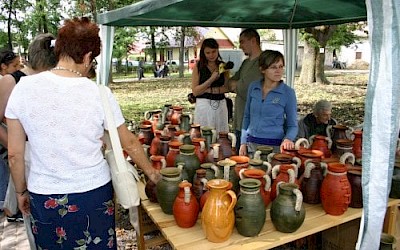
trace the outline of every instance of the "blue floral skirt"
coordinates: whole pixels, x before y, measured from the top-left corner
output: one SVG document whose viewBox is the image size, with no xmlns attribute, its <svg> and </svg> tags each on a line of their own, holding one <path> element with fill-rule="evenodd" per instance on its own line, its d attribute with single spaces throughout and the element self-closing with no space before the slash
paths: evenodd
<svg viewBox="0 0 400 250">
<path fill-rule="evenodd" d="M 108 184 L 93 190 L 82 193 L 43 195 L 30 193 L 31 217 L 31 225 L 37 249 L 116 249 L 115 221 L 112 185 L 110 181 Z"/>
</svg>

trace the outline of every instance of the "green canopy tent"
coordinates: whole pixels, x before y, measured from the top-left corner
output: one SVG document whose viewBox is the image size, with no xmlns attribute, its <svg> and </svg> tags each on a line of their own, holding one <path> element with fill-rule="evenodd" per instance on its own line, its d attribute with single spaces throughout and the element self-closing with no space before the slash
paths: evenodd
<svg viewBox="0 0 400 250">
<path fill-rule="evenodd" d="M 371 55 L 370 78 L 366 101 L 363 143 L 363 190 L 364 208 L 357 249 L 378 249 L 380 236 L 382 230 L 394 161 L 394 153 L 392 149 L 396 147 L 397 136 L 399 131 L 400 65 L 398 61 L 400 57 L 400 1 L 384 0 L 380 1 L 368 0 L 285 0 L 228 0 L 224 1 L 208 0 L 146 0 L 138 3 L 98 15 L 98 22 L 101 26 L 103 49 L 98 82 L 104 84 L 108 84 L 108 72 L 110 67 L 113 33 L 113 26 L 193 26 L 285 29 L 285 37 L 286 82 L 293 87 L 294 79 L 294 66 L 297 43 L 297 33 L 295 29 L 323 25 L 329 25 L 368 20 L 370 32 Z"/>
</svg>

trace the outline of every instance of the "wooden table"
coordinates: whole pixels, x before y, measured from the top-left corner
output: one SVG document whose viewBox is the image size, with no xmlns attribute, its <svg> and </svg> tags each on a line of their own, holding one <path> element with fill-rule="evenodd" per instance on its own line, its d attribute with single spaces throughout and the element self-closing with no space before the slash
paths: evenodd
<svg viewBox="0 0 400 250">
<path fill-rule="evenodd" d="M 168 241 L 174 249 L 187 249 L 196 250 L 220 249 L 239 250 L 250 249 L 254 250 L 259 249 L 268 249 L 279 246 L 284 244 L 322 231 L 356 219 L 361 217 L 362 209 L 349 208 L 342 216 L 334 216 L 326 214 L 321 205 L 314 205 L 304 204 L 306 211 L 306 216 L 303 224 L 295 233 L 284 233 L 276 231 L 271 221 L 269 208 L 267 211 L 267 217 L 263 228 L 257 237 L 245 237 L 240 235 L 235 228 L 233 233 L 227 241 L 220 243 L 212 243 L 207 240 L 201 226 L 201 214 L 196 225 L 190 228 L 181 228 L 176 225 L 173 215 L 164 214 L 160 208 L 159 204 L 150 202 L 145 195 L 143 190 L 141 190 L 142 198 L 142 207 L 157 226 L 163 235 Z M 400 199 L 389 199 L 388 208 L 396 207 L 400 203 Z"/>
</svg>

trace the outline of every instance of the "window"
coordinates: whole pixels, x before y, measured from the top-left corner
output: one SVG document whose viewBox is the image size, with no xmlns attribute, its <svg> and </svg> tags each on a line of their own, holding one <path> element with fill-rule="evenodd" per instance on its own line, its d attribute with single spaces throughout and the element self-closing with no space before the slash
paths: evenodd
<svg viewBox="0 0 400 250">
<path fill-rule="evenodd" d="M 356 52 L 356 58 L 354 59 L 362 59 L 362 52 Z"/>
<path fill-rule="evenodd" d="M 184 55 L 184 60 L 185 62 L 189 60 L 189 50 L 185 50 Z"/>
<path fill-rule="evenodd" d="M 172 60 L 173 58 L 173 51 L 172 50 L 168 50 L 167 53 L 167 60 Z"/>
</svg>

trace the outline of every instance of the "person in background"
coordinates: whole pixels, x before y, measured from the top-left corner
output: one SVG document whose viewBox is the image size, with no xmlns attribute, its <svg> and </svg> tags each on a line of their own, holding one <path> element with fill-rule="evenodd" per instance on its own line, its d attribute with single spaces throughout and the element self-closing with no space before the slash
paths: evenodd
<svg viewBox="0 0 400 250">
<path fill-rule="evenodd" d="M 257 146 L 262 145 L 266 145 L 274 147 L 274 152 L 279 152 L 283 150 L 287 150 L 294 149 L 294 140 L 298 132 L 297 117 L 297 104 L 295 91 L 281 80 L 284 72 L 284 57 L 279 51 L 269 50 L 265 50 L 259 57 L 259 63 L 263 78 L 253 82 L 249 87 L 245 110 L 243 118 L 241 143 L 239 155 L 252 155 L 255 151 Z"/>
<path fill-rule="evenodd" d="M 12 73 L 4 75 L 0 80 L 0 161 L 0 210 L 4 209 L 5 212 L 8 217 L 8 222 L 22 221 L 22 215 L 19 211 L 16 213 L 11 211 L 12 209 L 3 206 L 5 199 L 10 200 L 15 199 L 15 205 L 17 202 L 13 185 L 8 185 L 9 181 L 9 172 L 7 147 L 8 143 L 7 128 L 5 121 L 4 115 L 7 103 L 11 92 L 22 77 L 35 74 L 52 68 L 56 65 L 56 59 L 53 48 L 51 45 L 51 41 L 55 38 L 51 33 L 37 35 L 30 44 L 28 50 L 28 61 L 25 67 Z M 7 197 L 4 196 L 7 192 Z"/>
<path fill-rule="evenodd" d="M 229 76 L 229 72 L 219 72 L 219 65 L 223 62 L 219 52 L 219 46 L 216 40 L 212 38 L 208 38 L 203 41 L 200 51 L 199 62 L 194 66 L 192 74 L 192 90 L 193 94 L 196 98 L 194 117 L 194 123 L 199 124 L 202 126 L 209 126 L 215 129 L 217 133 L 222 132 L 229 132 L 228 119 L 228 112 L 225 98 L 225 94 L 228 90 L 226 83 L 227 83 Z"/>
<path fill-rule="evenodd" d="M 10 50 L 8 49 L 4 49 L 0 50 L 0 77 L 6 75 L 6 74 L 10 74 L 20 69 L 20 57 Z"/>
<path fill-rule="evenodd" d="M 258 61 L 259 56 L 262 52 L 260 42 L 260 37 L 257 31 L 254 29 L 249 28 L 242 31 L 239 38 L 240 47 L 244 53 L 248 57 L 242 62 L 241 66 L 234 76 L 230 78 L 228 83 L 230 91 L 236 93 L 234 105 L 233 120 L 233 128 L 235 132 L 237 139 L 236 150 L 238 151 L 235 153 L 239 153 L 241 133 L 242 124 L 244 111 L 246 103 L 248 90 L 250 83 L 261 78 L 262 76 L 259 66 Z"/>
<path fill-rule="evenodd" d="M 112 185 L 109 166 L 102 153 L 102 138 L 107 127 L 99 89 L 95 82 L 87 78 L 93 59 L 99 55 L 101 45 L 98 26 L 85 17 L 67 20 L 59 30 L 54 50 L 58 60 L 57 66 L 50 70 L 27 77 L 23 77 L 10 96 L 6 111 L 8 130 L 9 159 L 11 174 L 14 181 L 20 210 L 26 215 L 31 214 L 35 240 L 38 249 L 72 249 L 76 248 L 101 249 L 117 249 L 115 230 L 115 221 Z M 151 166 L 137 137 L 128 130 L 120 108 L 110 89 L 106 88 L 107 94 L 116 123 L 122 147 L 134 161 L 155 184 L 160 178 L 160 173 Z M 29 177 L 25 179 L 25 169 L 24 154 L 26 137 L 29 137 L 31 159 Z"/>
<path fill-rule="evenodd" d="M 336 125 L 337 121 L 331 117 L 332 111 L 332 105 L 329 101 L 325 100 L 320 100 L 314 105 L 313 112 L 307 115 L 303 118 L 299 120 L 298 125 L 299 129 L 298 131 L 297 138 L 304 138 L 309 139 L 313 135 L 319 135 L 328 136 L 326 131 L 328 125 Z"/>
</svg>

